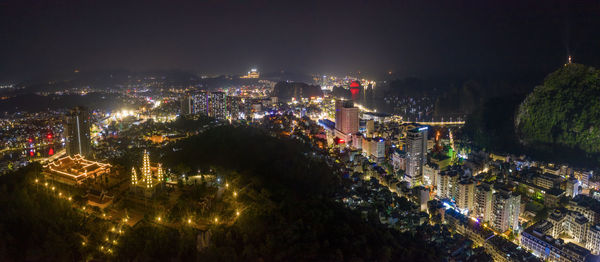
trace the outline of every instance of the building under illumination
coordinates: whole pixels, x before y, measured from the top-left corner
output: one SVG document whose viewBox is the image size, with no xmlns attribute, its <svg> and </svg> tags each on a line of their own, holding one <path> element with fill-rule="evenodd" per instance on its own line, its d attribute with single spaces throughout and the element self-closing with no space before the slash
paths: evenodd
<svg viewBox="0 0 600 262">
<path fill-rule="evenodd" d="M 191 115 L 194 111 L 194 104 L 191 96 L 187 95 L 186 95 L 181 98 L 181 105 L 180 109 L 181 115 Z"/>
<path fill-rule="evenodd" d="M 73 156 L 65 156 L 49 163 L 43 166 L 43 175 L 48 178 L 55 181 L 70 185 L 81 185 L 88 179 L 95 179 L 101 176 L 110 174 L 112 165 L 88 160 L 78 154 Z"/>
<path fill-rule="evenodd" d="M 138 192 L 143 192 L 147 196 L 151 196 L 156 190 L 161 188 L 165 179 L 165 174 L 161 163 L 154 165 L 150 162 L 149 153 L 146 149 L 143 154 L 143 161 L 140 174 L 136 171 L 135 167 L 132 167 L 131 176 L 131 187 L 133 191 Z"/>
<path fill-rule="evenodd" d="M 416 186 L 422 184 L 423 168 L 427 160 L 427 135 L 428 127 L 425 126 L 412 129 L 407 132 L 406 145 L 406 153 L 407 157 L 406 168 L 406 173 L 405 180 L 409 183 L 411 187 Z"/>
<path fill-rule="evenodd" d="M 240 78 L 245 79 L 258 79 L 260 76 L 260 74 L 256 68 L 252 68 L 245 76 L 241 76 Z"/>
<path fill-rule="evenodd" d="M 359 128 L 359 108 L 355 107 L 352 101 L 345 101 L 339 99 L 335 101 L 335 133 L 337 137 L 346 141 L 350 141 L 352 139 L 352 135 L 357 133 Z"/>
<path fill-rule="evenodd" d="M 86 108 L 79 106 L 69 111 L 65 117 L 64 128 L 64 136 L 66 144 L 66 152 L 68 156 L 80 155 L 84 157 L 87 157 L 91 155 L 91 147 L 90 128 L 91 126 L 89 113 Z"/>
<path fill-rule="evenodd" d="M 195 114 L 205 115 L 208 116 L 223 120 L 227 118 L 228 113 L 228 109 L 227 105 L 228 101 L 227 94 L 223 92 L 213 92 L 203 91 L 192 96 L 191 107 L 193 108 L 192 112 Z"/>
</svg>

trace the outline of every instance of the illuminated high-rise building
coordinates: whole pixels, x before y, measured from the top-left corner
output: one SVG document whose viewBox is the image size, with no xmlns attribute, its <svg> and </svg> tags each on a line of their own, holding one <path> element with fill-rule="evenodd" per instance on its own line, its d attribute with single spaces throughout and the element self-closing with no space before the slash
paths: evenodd
<svg viewBox="0 0 600 262">
<path fill-rule="evenodd" d="M 226 119 L 228 114 L 228 101 L 226 93 L 222 92 L 213 92 L 203 91 L 193 96 L 191 104 L 193 105 L 193 113 L 198 114 L 205 115 L 219 119 Z"/>
<path fill-rule="evenodd" d="M 182 115 L 190 115 L 194 113 L 194 105 L 192 97 L 188 95 L 186 95 L 181 98 L 181 106 L 180 110 Z"/>
<path fill-rule="evenodd" d="M 229 96 L 228 98 L 227 96 L 227 104 L 228 114 L 230 119 L 235 120 L 239 118 L 240 116 L 240 106 L 242 105 L 242 101 L 240 97 L 233 96 Z"/>
<path fill-rule="evenodd" d="M 492 201 L 493 191 L 491 185 L 483 183 L 475 187 L 476 194 L 475 199 L 475 216 L 479 218 L 483 221 L 487 221 L 491 219 L 492 209 Z"/>
<path fill-rule="evenodd" d="M 475 202 L 475 185 L 472 179 L 466 179 L 468 180 L 463 180 L 458 183 L 458 194 L 456 200 L 456 204 L 458 208 L 459 208 L 461 212 L 474 212 Z"/>
<path fill-rule="evenodd" d="M 69 111 L 65 117 L 64 128 L 64 134 L 66 145 L 66 152 L 70 157 L 78 154 L 82 156 L 87 157 L 91 155 L 91 143 L 90 132 L 91 122 L 88 110 L 84 107 L 78 106 Z"/>
<path fill-rule="evenodd" d="M 223 92 L 212 92 L 210 96 L 210 109 L 209 116 L 213 117 L 217 119 L 226 119 L 227 117 L 227 95 Z"/>
<path fill-rule="evenodd" d="M 423 167 L 427 160 L 427 127 L 419 127 L 410 130 L 407 132 L 406 145 L 407 162 L 406 163 L 406 179 L 410 184 L 412 186 L 416 186 L 422 184 Z"/>
<path fill-rule="evenodd" d="M 359 125 L 358 108 L 354 106 L 353 101 L 348 101 L 336 100 L 335 104 L 336 114 L 336 129 L 342 133 L 348 135 L 354 134 L 358 132 Z"/>
<path fill-rule="evenodd" d="M 205 91 L 200 91 L 200 92 L 192 96 L 194 112 L 194 114 L 208 115 L 209 101 L 209 92 Z"/>
<path fill-rule="evenodd" d="M 505 232 L 509 229 L 517 230 L 519 224 L 518 221 L 520 210 L 520 195 L 514 193 L 506 190 L 500 190 L 492 195 L 492 217 L 490 221 L 493 228 L 501 232 Z"/>
</svg>

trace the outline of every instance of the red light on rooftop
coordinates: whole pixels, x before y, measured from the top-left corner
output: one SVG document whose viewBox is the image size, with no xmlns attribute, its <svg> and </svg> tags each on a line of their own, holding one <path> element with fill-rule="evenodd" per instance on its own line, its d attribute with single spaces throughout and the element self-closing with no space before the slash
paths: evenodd
<svg viewBox="0 0 600 262">
<path fill-rule="evenodd" d="M 47 135 L 47 139 L 52 139 L 53 137 L 52 133 L 48 133 Z"/>
</svg>

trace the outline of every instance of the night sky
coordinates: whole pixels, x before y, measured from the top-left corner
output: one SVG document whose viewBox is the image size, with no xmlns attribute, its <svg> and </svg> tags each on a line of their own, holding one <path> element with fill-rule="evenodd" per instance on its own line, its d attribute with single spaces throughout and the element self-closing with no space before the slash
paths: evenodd
<svg viewBox="0 0 600 262">
<path fill-rule="evenodd" d="M 181 69 L 201 73 L 224 73 L 241 74 L 253 66 L 264 72 L 284 70 L 304 73 L 327 72 L 335 73 L 362 72 L 375 75 L 390 71 L 403 75 L 446 75 L 493 74 L 511 72 L 549 72 L 565 62 L 568 53 L 572 54 L 576 62 L 599 66 L 600 62 L 600 1 L 383 1 L 323 1 L 241 0 L 237 1 L 217 0 L 205 1 L 149 0 L 139 1 L 81 0 L 77 1 L 59 0 L 0 0 L 0 79 L 24 78 L 44 74 L 82 70 L 99 70 L 122 69 L 132 70 Z"/>
</svg>

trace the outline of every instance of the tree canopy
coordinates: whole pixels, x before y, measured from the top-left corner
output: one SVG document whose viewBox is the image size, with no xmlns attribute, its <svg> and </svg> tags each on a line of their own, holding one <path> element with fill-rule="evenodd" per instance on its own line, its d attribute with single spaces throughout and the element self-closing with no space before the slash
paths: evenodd
<svg viewBox="0 0 600 262">
<path fill-rule="evenodd" d="M 515 119 L 515 124 L 521 141 L 525 144 L 543 144 L 581 150 L 586 153 L 596 154 L 600 152 L 600 71 L 595 68 L 577 64 L 568 64 L 548 76 L 542 85 L 537 87 L 520 105 Z"/>
</svg>

